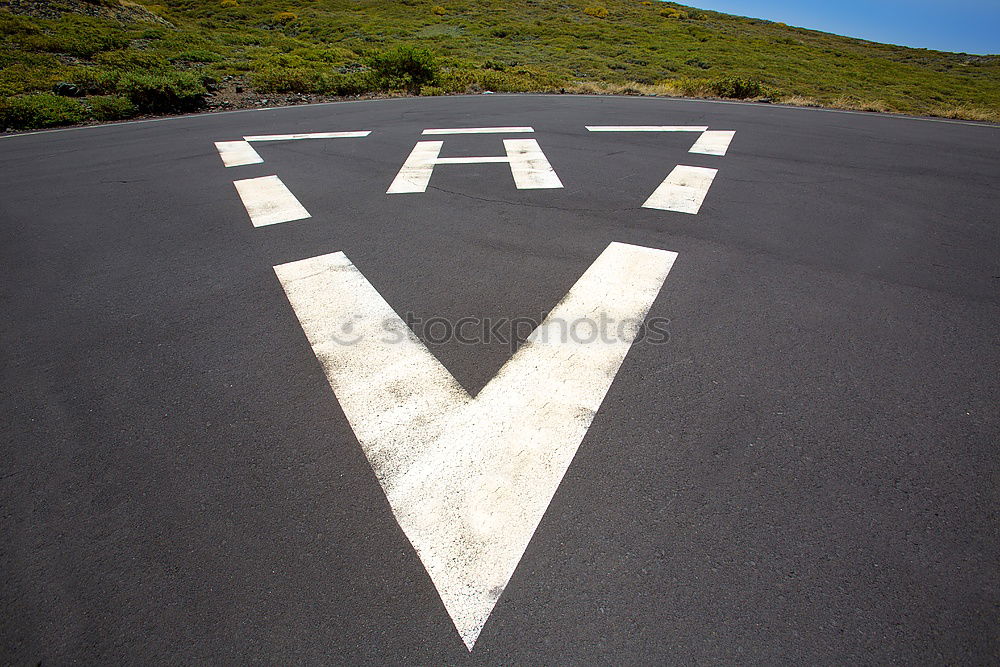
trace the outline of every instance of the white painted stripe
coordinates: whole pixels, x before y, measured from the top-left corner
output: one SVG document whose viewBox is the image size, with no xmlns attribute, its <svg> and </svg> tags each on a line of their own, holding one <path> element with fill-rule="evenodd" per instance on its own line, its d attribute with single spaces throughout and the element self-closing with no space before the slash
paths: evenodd
<svg viewBox="0 0 1000 667">
<path fill-rule="evenodd" d="M 612 242 L 497 375 L 475 398 L 470 397 L 412 332 L 342 252 L 275 266 L 275 271 L 336 396 L 380 482 L 396 518 L 426 568 L 461 637 L 470 651 L 522 556 L 623 361 L 641 324 L 676 258 L 676 253 Z M 576 336 L 563 335 L 580 323 L 610 322 L 610 336 L 592 339 L 581 326 Z"/>
<path fill-rule="evenodd" d="M 252 164 L 262 163 L 263 159 L 246 140 L 241 141 L 225 141 L 215 142 L 215 145 L 223 162 L 226 167 L 242 166 Z"/>
<path fill-rule="evenodd" d="M 462 134 L 504 133 L 534 133 L 533 127 L 521 126 L 510 126 L 508 127 L 490 127 L 468 128 L 457 128 L 423 129 L 422 135 L 439 135 Z"/>
<path fill-rule="evenodd" d="M 586 126 L 586 129 L 592 132 L 703 132 L 709 129 L 707 126 Z"/>
<path fill-rule="evenodd" d="M 443 141 L 418 141 L 388 189 L 386 194 L 415 193 L 426 192 L 433 170 L 443 145 Z"/>
<path fill-rule="evenodd" d="M 309 218 L 312 217 L 276 175 L 233 181 L 254 226 L 258 227 Z"/>
<path fill-rule="evenodd" d="M 308 139 L 354 138 L 359 138 L 368 136 L 372 131 L 348 131 L 344 132 L 307 133 L 295 134 L 257 135 L 249 136 L 245 136 L 243 140 L 255 142 L 280 141 Z"/>
<path fill-rule="evenodd" d="M 689 152 L 693 153 L 711 155 L 724 156 L 735 134 L 735 131 L 713 130 L 708 130 L 701 135 L 692 147 Z"/>
<path fill-rule="evenodd" d="M 716 169 L 678 165 L 672 171 L 650 196 L 642 206 L 648 208 L 680 212 L 692 214 L 697 214 L 717 173 Z"/>
<path fill-rule="evenodd" d="M 513 178 L 518 189 L 539 189 L 562 188 L 563 185 L 542 151 L 538 143 L 533 139 L 505 139 L 503 143 L 509 159 Z"/>
<path fill-rule="evenodd" d="M 510 163 L 510 158 L 503 156 L 488 156 L 484 157 L 465 157 L 437 158 L 434 163 L 437 164 L 468 164 L 491 163 Z"/>
<path fill-rule="evenodd" d="M 564 187 L 535 139 L 504 139 L 505 156 L 466 157 L 439 158 L 443 145 L 443 141 L 421 141 L 416 144 L 388 189 L 386 194 L 416 193 L 425 192 L 429 184 L 435 165 L 448 164 L 508 163 L 517 189 L 539 189 L 560 188 Z"/>
</svg>

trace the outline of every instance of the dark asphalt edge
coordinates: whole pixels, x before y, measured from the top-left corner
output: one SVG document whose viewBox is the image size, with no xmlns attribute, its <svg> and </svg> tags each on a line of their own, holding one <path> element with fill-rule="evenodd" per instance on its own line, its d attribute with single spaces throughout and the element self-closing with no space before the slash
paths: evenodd
<svg viewBox="0 0 1000 667">
<path fill-rule="evenodd" d="M 890 118 L 1000 129 L 1000 124 L 988 121 L 970 121 L 924 116 L 914 116 L 903 114 L 802 106 L 768 103 L 699 98 L 629 95 L 621 95 L 541 93 L 493 93 L 499 97 L 563 97 L 633 99 L 678 102 L 718 104 L 845 114 L 873 117 Z M 422 99 L 440 99 L 440 96 L 408 96 L 399 97 L 333 101 L 274 107 L 267 107 L 226 111 L 183 114 L 107 123 L 84 125 L 11 133 L 0 133 L 0 139 L 47 134 L 87 129 L 103 128 L 174 120 L 287 109 L 349 104 L 389 102 Z M 445 96 L 455 98 L 481 98 L 483 94 Z"/>
</svg>

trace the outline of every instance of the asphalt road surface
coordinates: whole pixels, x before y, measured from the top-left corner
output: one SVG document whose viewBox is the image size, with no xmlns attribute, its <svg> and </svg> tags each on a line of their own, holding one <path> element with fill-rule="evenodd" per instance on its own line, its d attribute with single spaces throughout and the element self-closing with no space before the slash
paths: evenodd
<svg viewBox="0 0 1000 667">
<path fill-rule="evenodd" d="M 106 663 L 622 664 L 631 663 L 983 664 L 1000 661 L 1000 538 L 998 532 L 1000 253 L 1000 126 L 749 105 L 643 98 L 496 95 L 388 100 L 209 115 L 0 138 L 3 393 L 0 570 L 0 661 L 13 664 Z M 377 310 L 406 319 L 415 335 L 387 365 L 395 373 L 413 358 L 440 373 L 454 403 L 479 411 L 448 432 L 471 447 L 521 447 L 517 429 L 534 429 L 521 456 L 545 456 L 549 443 L 572 460 L 567 469 L 528 465 L 489 492 L 508 493 L 473 523 L 510 544 L 512 574 L 462 561 L 434 565 L 433 548 L 459 548 L 434 531 L 468 529 L 412 506 L 392 475 L 438 414 L 380 441 L 397 407 L 438 385 L 416 371 L 394 384 L 368 374 L 382 347 L 323 350 L 314 328 L 349 300 L 361 329 Z M 552 312 L 585 312 L 585 299 L 659 323 L 660 334 L 597 348 L 593 359 L 562 346 L 522 345 L 505 376 L 513 342 Z M 324 273 L 342 296 L 297 288 L 287 272 L 318 256 L 336 265 Z M 500 579 L 477 623 L 450 575 Z M 482 425 L 544 391 L 565 392 L 572 416 L 550 405 L 494 428 Z M 275 140 L 273 135 L 364 131 L 367 136 Z M 498 132 L 421 134 L 426 129 L 499 128 Z M 462 341 L 445 330 L 462 319 L 475 323 Z M 626 250 L 649 260 L 647 268 L 619 261 Z M 530 372 L 552 361 L 562 380 Z M 625 131 L 622 126 L 670 126 L 674 131 Z"/>
</svg>

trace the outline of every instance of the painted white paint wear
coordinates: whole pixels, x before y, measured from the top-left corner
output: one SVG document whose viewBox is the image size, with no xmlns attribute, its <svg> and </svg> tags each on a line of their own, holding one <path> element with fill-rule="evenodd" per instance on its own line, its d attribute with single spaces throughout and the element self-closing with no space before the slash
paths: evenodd
<svg viewBox="0 0 1000 667">
<path fill-rule="evenodd" d="M 261 142 L 282 141 L 312 139 L 357 138 L 366 137 L 372 132 L 371 131 L 365 131 L 326 132 L 316 133 L 285 134 L 245 136 L 244 140 L 252 142 Z"/>
<path fill-rule="evenodd" d="M 711 155 L 724 156 L 735 134 L 735 131 L 715 130 L 708 130 L 701 135 L 689 151 L 691 153 Z"/>
<path fill-rule="evenodd" d="M 233 181 L 254 227 L 258 227 L 304 219 L 311 217 L 309 213 L 276 175 Z"/>
<path fill-rule="evenodd" d="M 342 252 L 275 266 L 275 271 L 336 396 L 372 466 L 396 518 L 423 563 L 459 633 L 470 652 L 515 569 L 676 258 L 676 253 L 612 242 L 477 397 L 471 397 L 413 333 Z M 599 322 L 621 323 L 614 335 L 592 338 L 584 325 L 573 335 L 573 323 Z"/>
<path fill-rule="evenodd" d="M 468 128 L 453 128 L 423 129 L 422 135 L 439 135 L 462 134 L 510 133 L 534 133 L 533 127 L 521 126 L 507 126 L 505 127 L 490 127 Z"/>
<path fill-rule="evenodd" d="M 416 193 L 425 192 L 430 181 L 435 165 L 457 164 L 508 163 L 517 189 L 539 189 L 560 188 L 564 187 L 535 139 L 505 139 L 503 142 L 507 156 L 464 157 L 443 158 L 439 157 L 444 141 L 419 141 L 415 146 L 388 189 L 386 194 Z"/>
<path fill-rule="evenodd" d="M 648 208 L 695 214 L 699 211 L 717 172 L 716 169 L 678 165 L 672 171 L 650 196 L 642 206 Z"/>
<path fill-rule="evenodd" d="M 585 126 L 588 131 L 595 132 L 703 132 L 708 130 L 708 126 L 651 126 Z"/>
<path fill-rule="evenodd" d="M 242 166 L 261 163 L 264 161 L 260 156 L 246 140 L 239 140 L 237 141 L 225 141 L 215 142 L 215 145 L 223 162 L 226 167 Z"/>
</svg>

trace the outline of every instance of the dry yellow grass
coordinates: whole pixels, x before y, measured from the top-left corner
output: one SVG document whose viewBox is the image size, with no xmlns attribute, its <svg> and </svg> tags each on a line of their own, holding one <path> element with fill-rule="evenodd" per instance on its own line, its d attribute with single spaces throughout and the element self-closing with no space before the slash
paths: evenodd
<svg viewBox="0 0 1000 667">
<path fill-rule="evenodd" d="M 805 107 L 821 107 L 825 105 L 812 98 L 796 95 L 780 97 L 777 102 L 785 105 Z"/>
<path fill-rule="evenodd" d="M 954 119 L 978 121 L 996 122 L 1000 123 L 1000 112 L 992 110 L 973 107 L 955 107 L 951 108 L 936 108 L 931 111 L 930 115 L 946 118 Z"/>
<path fill-rule="evenodd" d="M 862 100 L 846 97 L 841 97 L 834 100 L 826 106 L 838 109 L 883 113 L 895 111 L 882 100 Z"/>
<path fill-rule="evenodd" d="M 588 82 L 577 82 L 564 87 L 567 92 L 582 94 L 620 95 L 674 96 L 680 96 L 674 88 L 665 83 L 652 85 L 635 82 L 627 82 L 623 84 L 587 81 Z"/>
</svg>

